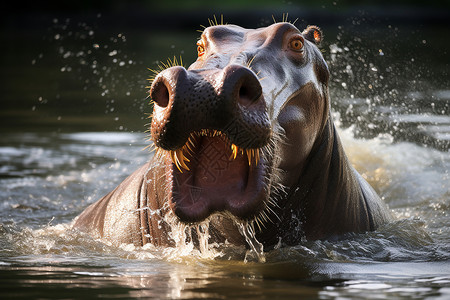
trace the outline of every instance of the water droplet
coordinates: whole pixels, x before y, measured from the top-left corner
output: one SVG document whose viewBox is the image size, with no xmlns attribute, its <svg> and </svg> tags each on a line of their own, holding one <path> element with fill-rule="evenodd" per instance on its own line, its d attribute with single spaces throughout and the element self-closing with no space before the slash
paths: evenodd
<svg viewBox="0 0 450 300">
<path fill-rule="evenodd" d="M 108 55 L 110 56 L 114 56 L 117 55 L 117 50 L 114 50 L 110 52 L 109 53 Z"/>
</svg>

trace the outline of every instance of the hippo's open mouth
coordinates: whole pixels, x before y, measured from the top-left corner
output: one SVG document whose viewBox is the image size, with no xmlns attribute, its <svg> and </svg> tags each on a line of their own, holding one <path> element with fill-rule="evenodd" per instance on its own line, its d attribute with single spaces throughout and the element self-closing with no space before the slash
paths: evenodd
<svg viewBox="0 0 450 300">
<path fill-rule="evenodd" d="M 201 222 L 215 212 L 226 212 L 241 220 L 250 220 L 256 218 L 265 209 L 268 196 L 267 180 L 269 176 L 265 176 L 267 163 L 262 154 L 262 149 L 269 143 L 271 136 L 271 128 L 261 84 L 255 73 L 245 66 L 231 64 L 222 69 L 187 70 L 183 67 L 175 66 L 160 72 L 151 84 L 150 95 L 154 103 L 151 133 L 153 141 L 166 158 L 170 157 L 166 179 L 170 206 L 180 221 L 187 223 Z"/>
<path fill-rule="evenodd" d="M 191 133 L 185 145 L 177 150 L 167 151 L 173 161 L 169 167 L 173 178 L 166 178 L 171 186 L 169 193 L 169 202 L 180 221 L 188 223 L 201 222 L 215 212 L 228 212 L 240 219 L 251 219 L 261 212 L 265 205 L 267 196 L 264 173 L 265 165 L 264 159 L 260 157 L 260 149 L 242 149 L 231 143 L 225 134 L 220 131 L 206 130 Z"/>
</svg>

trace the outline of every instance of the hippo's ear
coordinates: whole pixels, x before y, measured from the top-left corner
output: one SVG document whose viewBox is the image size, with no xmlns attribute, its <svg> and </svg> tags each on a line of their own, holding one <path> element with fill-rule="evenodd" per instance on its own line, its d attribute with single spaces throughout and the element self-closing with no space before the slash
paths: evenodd
<svg viewBox="0 0 450 300">
<path fill-rule="evenodd" d="M 316 26 L 310 25 L 312 26 L 308 26 L 302 33 L 305 38 L 310 41 L 316 44 L 316 45 L 320 45 L 321 42 L 323 38 L 323 34 L 320 28 Z"/>
</svg>

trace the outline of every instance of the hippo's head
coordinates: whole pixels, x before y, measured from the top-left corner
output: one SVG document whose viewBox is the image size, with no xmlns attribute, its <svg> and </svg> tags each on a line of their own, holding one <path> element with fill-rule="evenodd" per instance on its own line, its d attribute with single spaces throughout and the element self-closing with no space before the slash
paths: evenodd
<svg viewBox="0 0 450 300">
<path fill-rule="evenodd" d="M 280 196 L 299 178 L 306 161 L 324 127 L 329 114 L 328 85 L 329 72 L 326 64 L 317 46 L 322 40 L 321 30 L 311 25 L 302 32 L 290 23 L 277 23 L 268 27 L 252 30 L 232 25 L 213 26 L 205 29 L 198 43 L 198 58 L 187 70 L 180 66 L 171 67 L 159 73 L 153 81 L 150 92 L 154 105 L 151 134 L 165 168 L 167 202 L 181 222 L 189 223 L 200 222 L 217 212 L 226 213 L 240 220 L 253 220 L 264 219 L 271 206 L 276 205 Z"/>
</svg>

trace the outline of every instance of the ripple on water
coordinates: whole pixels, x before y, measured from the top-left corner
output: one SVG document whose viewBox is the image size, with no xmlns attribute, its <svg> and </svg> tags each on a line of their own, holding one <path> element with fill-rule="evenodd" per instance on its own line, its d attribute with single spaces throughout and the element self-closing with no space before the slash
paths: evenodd
<svg viewBox="0 0 450 300">
<path fill-rule="evenodd" d="M 373 232 L 347 235 L 332 241 L 303 241 L 300 245 L 272 250 L 264 253 L 249 229 L 244 226 L 249 243 L 255 247 L 251 250 L 227 244 L 220 245 L 207 243 L 208 229 L 207 224 L 176 228 L 172 236 L 178 240 L 178 248 L 158 248 L 151 245 L 139 246 L 128 244 L 116 246 L 72 229 L 68 223 L 84 208 L 110 190 L 132 171 L 139 163 L 148 160 L 148 153 L 141 151 L 143 143 L 130 146 L 126 139 L 139 139 L 140 135 L 123 135 L 113 143 L 103 142 L 109 136 L 92 134 L 48 138 L 52 146 L 13 147 L 4 151 L 11 160 L 23 161 L 20 155 L 53 161 L 53 165 L 40 164 L 46 175 L 24 174 L 17 178 L 2 179 L 0 183 L 4 199 L 2 203 L 2 224 L 0 230 L 0 267 L 11 269 L 10 264 L 36 266 L 36 273 L 43 268 L 59 266 L 62 273 L 69 270 L 70 281 L 77 277 L 84 282 L 105 282 L 106 278 L 116 278 L 120 284 L 165 284 L 171 283 L 173 295 L 181 295 L 182 289 L 193 287 L 186 279 L 191 278 L 198 286 L 203 279 L 211 284 L 239 278 L 235 284 L 245 282 L 253 286 L 264 283 L 269 290 L 266 278 L 276 278 L 280 284 L 314 280 L 329 288 L 320 291 L 320 298 L 364 296 L 423 297 L 434 294 L 449 295 L 443 287 L 448 285 L 448 278 L 441 272 L 449 267 L 450 248 L 435 240 L 447 242 L 449 232 L 442 229 L 448 222 L 448 171 L 450 159 L 445 153 L 407 143 L 396 143 L 387 135 L 368 140 L 354 139 L 350 129 L 341 130 L 341 136 L 352 163 L 374 186 L 400 219 Z M 185 240 L 193 230 L 201 239 L 199 246 Z M 295 286 L 286 286 L 292 292 Z M 75 164 L 70 162 L 75 157 Z"/>
</svg>

